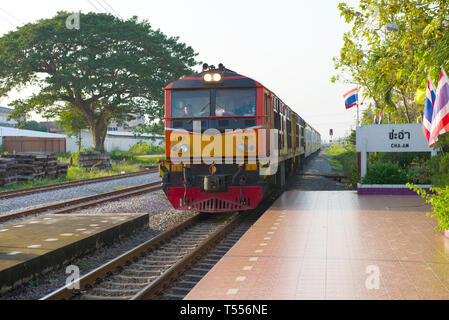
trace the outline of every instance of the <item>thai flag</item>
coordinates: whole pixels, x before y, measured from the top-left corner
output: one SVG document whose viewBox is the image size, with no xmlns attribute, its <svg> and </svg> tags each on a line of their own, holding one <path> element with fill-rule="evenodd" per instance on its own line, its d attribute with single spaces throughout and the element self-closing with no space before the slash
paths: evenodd
<svg viewBox="0 0 449 320">
<path fill-rule="evenodd" d="M 438 140 L 438 136 L 445 133 L 449 131 L 449 80 L 446 73 L 442 67 L 442 69 L 437 90 L 433 113 L 432 118 L 431 129 L 429 141 L 429 146 L 432 146 Z"/>
<path fill-rule="evenodd" d="M 433 112 L 435 101 L 436 96 L 435 92 L 435 88 L 430 78 L 429 76 L 427 85 L 425 102 L 424 109 L 424 113 L 422 123 L 423 134 L 429 142 L 431 131 L 431 126 L 432 122 Z"/>
<path fill-rule="evenodd" d="M 345 102 L 346 109 L 352 108 L 352 107 L 357 105 L 358 107 L 358 88 L 356 88 L 352 90 L 343 95 Z"/>
<path fill-rule="evenodd" d="M 382 124 L 382 111 L 379 111 L 379 124 Z"/>
</svg>

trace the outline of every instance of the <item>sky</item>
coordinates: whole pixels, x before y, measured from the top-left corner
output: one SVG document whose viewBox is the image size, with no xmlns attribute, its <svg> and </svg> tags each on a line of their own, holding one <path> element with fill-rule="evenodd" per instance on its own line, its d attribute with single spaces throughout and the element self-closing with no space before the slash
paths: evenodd
<svg viewBox="0 0 449 320">
<path fill-rule="evenodd" d="M 189 45 L 198 53 L 198 60 L 215 65 L 222 63 L 228 68 L 258 81 L 272 91 L 284 102 L 320 133 L 325 141 L 329 139 L 329 129 L 333 129 L 335 138 L 346 136 L 355 125 L 356 119 L 356 107 L 346 111 L 342 95 L 356 86 L 349 84 L 330 82 L 331 77 L 337 74 L 331 58 L 338 56 L 343 43 L 343 34 L 351 29 L 341 18 L 337 7 L 338 3 L 343 1 L 352 6 L 357 6 L 359 0 L 323 0 L 319 1 L 301 0 L 228 0 L 224 1 L 208 0 L 172 0 L 168 1 L 152 0 L 75 0 L 16 0 L 0 2 L 0 36 L 25 23 L 34 22 L 40 19 L 53 17 L 58 11 L 109 12 L 126 19 L 134 16 L 148 20 L 154 29 L 159 29 L 168 36 L 178 36 L 180 41 Z M 15 92 L 6 98 L 0 98 L 0 105 L 7 106 L 9 102 L 19 97 L 24 97 L 33 90 L 26 89 L 20 93 Z M 42 120 L 38 115 L 33 115 L 34 120 Z"/>
</svg>

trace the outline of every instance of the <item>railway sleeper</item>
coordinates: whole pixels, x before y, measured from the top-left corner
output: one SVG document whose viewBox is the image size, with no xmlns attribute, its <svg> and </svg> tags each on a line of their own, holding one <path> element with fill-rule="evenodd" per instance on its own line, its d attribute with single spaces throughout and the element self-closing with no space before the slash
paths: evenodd
<svg viewBox="0 0 449 320">
<path fill-rule="evenodd" d="M 101 295 L 87 294 L 83 294 L 80 299 L 83 300 L 130 300 L 133 296 L 134 295 L 124 296 L 107 296 Z"/>
<path fill-rule="evenodd" d="M 137 282 L 131 282 L 128 280 L 120 281 L 120 279 L 115 279 L 112 281 L 105 282 L 99 287 L 97 288 L 104 288 L 118 290 L 139 290 L 156 278 L 147 278 L 145 282 L 135 283 Z"/>
<path fill-rule="evenodd" d="M 116 275 L 119 276 L 123 276 L 136 277 L 136 273 L 137 275 L 137 277 L 145 277 L 147 278 L 153 276 L 158 276 L 161 274 L 160 270 L 149 270 L 131 269 L 127 269 L 122 272 L 123 273 Z"/>
</svg>

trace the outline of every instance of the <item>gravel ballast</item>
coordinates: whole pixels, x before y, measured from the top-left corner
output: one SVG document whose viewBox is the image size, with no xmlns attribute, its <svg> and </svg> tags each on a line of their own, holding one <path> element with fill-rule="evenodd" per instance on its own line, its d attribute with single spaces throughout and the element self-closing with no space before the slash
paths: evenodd
<svg viewBox="0 0 449 320">
<path fill-rule="evenodd" d="M 161 213 L 150 215 L 149 227 L 144 230 L 137 232 L 131 236 L 123 239 L 111 246 L 101 248 L 90 254 L 69 264 L 79 267 L 80 273 L 80 277 L 84 275 L 122 254 L 151 239 L 164 231 L 169 229 L 179 223 L 197 214 L 197 213 L 171 209 Z M 31 281 L 1 296 L 0 300 L 32 300 L 39 299 L 65 285 L 68 275 L 65 268 L 60 268 L 44 275 L 42 275 Z M 148 201 L 146 205 L 151 205 L 152 201 Z"/>
<path fill-rule="evenodd" d="M 4 215 L 11 214 L 41 206 L 78 198 L 109 192 L 122 188 L 140 185 L 154 182 L 160 179 L 157 172 L 145 175 L 132 177 L 103 182 L 70 188 L 46 192 L 14 198 L 0 200 L 0 215 Z"/>
</svg>

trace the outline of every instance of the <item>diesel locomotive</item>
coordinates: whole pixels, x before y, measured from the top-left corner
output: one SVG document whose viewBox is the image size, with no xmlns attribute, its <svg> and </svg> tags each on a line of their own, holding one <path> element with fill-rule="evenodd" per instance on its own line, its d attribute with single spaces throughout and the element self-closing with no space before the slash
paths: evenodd
<svg viewBox="0 0 449 320">
<path fill-rule="evenodd" d="M 169 84 L 165 89 L 165 130 L 166 160 L 160 160 L 159 169 L 165 194 L 175 209 L 214 212 L 240 211 L 254 209 L 275 188 L 281 189 L 285 186 L 286 178 L 302 165 L 305 159 L 322 148 L 320 134 L 293 111 L 274 93 L 257 81 L 227 69 L 221 64 L 217 67 L 204 65 L 201 73 L 182 78 Z"/>
</svg>

